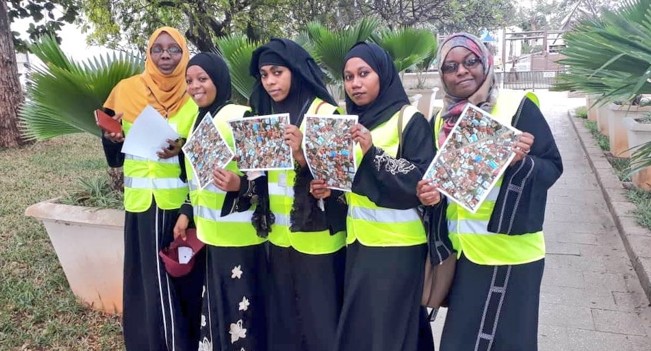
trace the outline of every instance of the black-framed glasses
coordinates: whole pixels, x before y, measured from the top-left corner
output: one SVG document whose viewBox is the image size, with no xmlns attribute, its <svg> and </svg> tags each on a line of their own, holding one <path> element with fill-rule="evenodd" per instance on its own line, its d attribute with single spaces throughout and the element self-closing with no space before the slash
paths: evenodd
<svg viewBox="0 0 651 351">
<path fill-rule="evenodd" d="M 462 61 L 462 63 L 454 62 L 446 62 L 442 65 L 441 70 L 444 74 L 456 72 L 461 64 L 467 69 L 470 69 L 478 65 L 481 61 L 477 56 L 471 56 Z"/>
<path fill-rule="evenodd" d="M 166 49 L 161 48 L 163 47 L 157 46 L 155 46 L 151 48 L 150 53 L 154 55 L 159 55 L 166 51 L 169 55 L 178 55 L 182 53 L 184 51 L 178 46 L 172 46 Z"/>
</svg>

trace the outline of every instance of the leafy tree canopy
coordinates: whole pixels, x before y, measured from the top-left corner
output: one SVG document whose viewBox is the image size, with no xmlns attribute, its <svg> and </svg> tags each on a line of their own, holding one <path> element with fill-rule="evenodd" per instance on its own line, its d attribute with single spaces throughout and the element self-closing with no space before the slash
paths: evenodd
<svg viewBox="0 0 651 351">
<path fill-rule="evenodd" d="M 7 0 L 8 14 L 10 22 L 12 23 L 20 19 L 32 19 L 27 31 L 30 42 L 46 34 L 54 35 L 59 42 L 61 40 L 55 35 L 65 23 L 72 23 L 77 19 L 80 9 L 76 0 Z M 15 49 L 22 52 L 27 51 L 27 45 L 26 40 L 20 37 L 20 33 L 12 31 Z"/>
</svg>

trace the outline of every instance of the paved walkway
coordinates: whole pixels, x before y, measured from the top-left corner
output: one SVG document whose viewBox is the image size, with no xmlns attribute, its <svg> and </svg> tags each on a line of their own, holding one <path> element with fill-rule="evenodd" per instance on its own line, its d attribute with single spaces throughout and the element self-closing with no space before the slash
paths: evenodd
<svg viewBox="0 0 651 351">
<path fill-rule="evenodd" d="M 564 173 L 549 193 L 544 230 L 546 238 L 547 250 L 546 264 L 541 293 L 539 340 L 540 351 L 651 351 L 651 308 L 629 259 L 600 189 L 575 132 L 567 115 L 567 110 L 585 104 L 585 99 L 567 98 L 567 93 L 537 92 L 541 100 L 541 108 L 553 131 L 564 162 Z M 433 326 L 436 342 L 438 343 L 445 314 L 443 309 Z"/>
</svg>

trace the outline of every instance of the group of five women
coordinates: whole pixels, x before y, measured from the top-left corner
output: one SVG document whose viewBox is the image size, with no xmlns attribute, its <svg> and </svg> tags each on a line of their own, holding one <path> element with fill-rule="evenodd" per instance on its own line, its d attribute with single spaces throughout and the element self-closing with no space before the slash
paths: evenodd
<svg viewBox="0 0 651 351">
<path fill-rule="evenodd" d="M 324 180 L 312 179 L 302 151 L 302 122 L 305 114 L 330 115 L 344 113 L 326 89 L 320 67 L 302 47 L 288 39 L 273 39 L 253 52 L 249 71 L 256 81 L 248 106 L 232 104 L 229 68 L 217 54 L 201 53 L 190 59 L 185 38 L 175 29 L 165 26 L 153 33 L 148 43 L 145 72 L 118 83 L 103 107 L 123 124 L 123 134 L 104 134 L 103 143 L 109 166 L 123 167 L 125 179 L 125 249 L 123 325 L 126 350 L 257 350 L 336 351 L 434 350 L 432 335 L 421 300 L 425 259 L 434 252 L 458 256 L 457 270 L 449 295 L 449 309 L 441 343 L 441 350 L 536 350 L 538 299 L 544 261 L 542 230 L 546 192 L 563 171 L 560 156 L 533 94 L 499 94 L 494 77 L 492 56 L 479 40 L 468 34 L 451 35 L 440 47 L 438 64 L 445 95 L 444 110 L 430 122 L 411 105 L 389 53 L 372 43 L 357 43 L 346 55 L 343 73 L 347 114 L 357 115 L 359 123 L 350 130 L 359 166 L 350 193 L 327 189 Z M 515 148 L 516 158 L 476 215 L 454 205 L 421 178 L 465 106 L 469 103 L 501 116 L 523 132 Z M 225 121 L 256 115 L 289 113 L 291 125 L 285 128 L 284 141 L 292 148 L 295 169 L 241 173 L 235 161 L 213 172 L 213 183 L 201 190 L 180 150 L 184 141 L 208 112 L 232 148 L 235 141 Z M 173 142 L 154 160 L 120 154 L 120 145 L 137 115 L 148 104 L 157 109 L 183 138 Z M 178 279 L 167 275 L 157 253 L 192 226 L 206 246 L 197 256 L 192 273 Z"/>
</svg>

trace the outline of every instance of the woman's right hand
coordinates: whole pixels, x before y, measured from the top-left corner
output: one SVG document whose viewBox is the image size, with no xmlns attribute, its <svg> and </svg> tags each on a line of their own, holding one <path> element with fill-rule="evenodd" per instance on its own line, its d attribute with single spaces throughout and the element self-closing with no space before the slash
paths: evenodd
<svg viewBox="0 0 651 351">
<path fill-rule="evenodd" d="M 124 137 L 123 133 L 111 133 L 103 131 L 103 134 L 105 138 L 115 143 L 120 143 L 124 141 Z M 117 113 L 113 116 L 111 116 L 112 119 L 120 123 L 121 123 L 122 118 L 124 113 L 120 112 L 118 113 Z M 99 127 L 99 124 L 96 117 L 96 123 Z"/>
<path fill-rule="evenodd" d="M 186 231 L 189 225 L 189 218 L 184 214 L 180 214 L 173 229 L 174 240 L 180 236 L 184 240 L 186 240 Z"/>
<path fill-rule="evenodd" d="M 325 180 L 315 179 L 317 180 L 312 180 L 310 183 L 310 193 L 314 198 L 319 199 L 323 199 L 328 198 L 331 194 L 331 189 L 328 188 L 326 183 Z"/>
<path fill-rule="evenodd" d="M 421 203 L 426 206 L 431 206 L 435 205 L 439 203 L 441 199 L 441 195 L 439 191 L 431 184 L 431 180 L 420 180 L 417 185 L 417 195 Z"/>
</svg>

